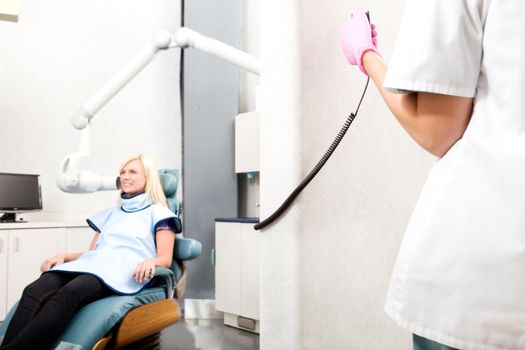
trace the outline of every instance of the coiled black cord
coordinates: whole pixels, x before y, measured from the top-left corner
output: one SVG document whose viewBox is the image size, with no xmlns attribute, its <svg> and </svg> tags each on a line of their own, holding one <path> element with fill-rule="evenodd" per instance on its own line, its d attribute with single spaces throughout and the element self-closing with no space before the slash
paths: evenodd
<svg viewBox="0 0 525 350">
<path fill-rule="evenodd" d="M 289 207 L 296 198 L 318 173 L 332 155 L 357 115 L 362 102 L 367 90 L 369 84 L 370 78 L 368 78 L 361 97 L 355 112 L 350 114 L 346 120 L 343 126 L 329 148 L 313 169 L 310 172 L 281 205 L 278 209 L 267 218 L 254 226 L 254 230 L 259 230 L 270 224 L 283 214 L 285 210 Z"/>
</svg>

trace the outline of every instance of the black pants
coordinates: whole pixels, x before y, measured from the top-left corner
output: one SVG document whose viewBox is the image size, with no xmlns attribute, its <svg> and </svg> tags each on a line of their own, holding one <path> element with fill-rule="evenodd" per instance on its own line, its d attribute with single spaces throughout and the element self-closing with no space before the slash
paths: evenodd
<svg viewBox="0 0 525 350">
<path fill-rule="evenodd" d="M 47 272 L 25 288 L 18 306 L 8 327 L 0 350 L 25 349 L 49 349 L 77 312 L 84 306 L 92 302 L 112 294 L 113 292 L 94 276 L 85 274 L 78 274 L 54 272 Z"/>
</svg>

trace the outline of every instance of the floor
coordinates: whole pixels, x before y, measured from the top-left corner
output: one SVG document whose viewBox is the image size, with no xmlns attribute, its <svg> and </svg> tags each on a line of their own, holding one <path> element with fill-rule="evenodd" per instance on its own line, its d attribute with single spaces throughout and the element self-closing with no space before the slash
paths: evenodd
<svg viewBox="0 0 525 350">
<path fill-rule="evenodd" d="M 182 319 L 178 323 L 163 330 L 161 334 L 161 342 L 163 350 L 259 350 L 259 335 L 255 333 L 245 331 L 224 325 L 222 320 L 218 319 L 204 320 L 186 320 Z"/>
<path fill-rule="evenodd" d="M 222 320 L 218 319 L 199 319 L 201 320 L 191 319 L 185 320 L 183 319 L 176 324 L 163 330 L 161 338 L 162 349 L 169 350 L 247 350 L 259 350 L 259 336 L 258 334 L 238 329 L 224 325 Z"/>
</svg>

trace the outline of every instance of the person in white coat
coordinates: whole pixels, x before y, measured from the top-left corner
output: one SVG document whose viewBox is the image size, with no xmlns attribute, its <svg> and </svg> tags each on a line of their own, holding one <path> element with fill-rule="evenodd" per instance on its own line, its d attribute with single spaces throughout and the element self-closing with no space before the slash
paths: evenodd
<svg viewBox="0 0 525 350">
<path fill-rule="evenodd" d="M 525 101 L 523 90 L 525 86 L 525 2 L 521 0 L 408 0 L 393 54 L 388 67 L 378 52 L 376 44 L 376 32 L 362 9 L 357 9 L 343 29 L 342 46 L 348 61 L 359 66 L 374 82 L 393 114 L 412 138 L 427 151 L 438 157 L 431 171 L 415 208 L 402 243 L 387 296 L 386 311 L 399 325 L 414 333 L 414 349 L 510 350 L 525 349 Z"/>
</svg>

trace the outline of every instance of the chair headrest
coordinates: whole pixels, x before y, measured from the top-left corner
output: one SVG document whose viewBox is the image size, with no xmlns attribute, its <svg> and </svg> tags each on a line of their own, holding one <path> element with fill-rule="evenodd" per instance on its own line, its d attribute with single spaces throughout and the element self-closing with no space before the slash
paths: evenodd
<svg viewBox="0 0 525 350">
<path fill-rule="evenodd" d="M 180 174 L 179 169 L 161 169 L 159 172 L 160 179 L 163 190 L 167 200 L 168 207 L 178 216 L 180 215 L 180 203 L 176 196 L 179 182 Z"/>
<path fill-rule="evenodd" d="M 161 183 L 164 193 L 167 198 L 171 198 L 175 197 L 177 192 L 180 174 L 178 169 L 160 169 L 160 177 Z"/>
</svg>

